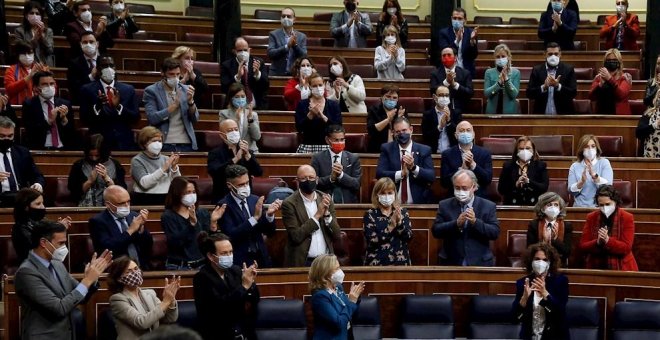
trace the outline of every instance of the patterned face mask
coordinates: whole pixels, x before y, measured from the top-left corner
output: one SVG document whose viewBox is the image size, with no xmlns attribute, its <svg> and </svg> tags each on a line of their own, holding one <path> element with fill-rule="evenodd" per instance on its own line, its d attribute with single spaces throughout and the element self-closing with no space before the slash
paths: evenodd
<svg viewBox="0 0 660 340">
<path fill-rule="evenodd" d="M 136 269 L 136 270 L 130 272 L 120 277 L 118 281 L 126 286 L 131 287 L 137 287 L 141 286 L 143 282 L 143 278 L 142 273 L 140 269 Z"/>
</svg>

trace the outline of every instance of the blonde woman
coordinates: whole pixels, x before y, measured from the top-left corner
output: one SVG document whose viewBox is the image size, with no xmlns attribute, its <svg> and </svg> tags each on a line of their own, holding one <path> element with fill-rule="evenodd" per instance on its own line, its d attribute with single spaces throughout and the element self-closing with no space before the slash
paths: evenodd
<svg viewBox="0 0 660 340">
<path fill-rule="evenodd" d="M 239 83 L 233 83 L 230 86 L 226 95 L 227 107 L 219 112 L 219 123 L 227 119 L 231 119 L 237 122 L 239 129 L 239 140 L 245 140 L 248 144 L 249 150 L 255 153 L 258 153 L 257 141 L 261 140 L 261 135 L 259 121 L 257 112 L 253 111 L 252 104 L 247 103 L 247 97 L 243 85 Z"/>
<path fill-rule="evenodd" d="M 592 83 L 589 97 L 592 102 L 596 101 L 596 114 L 606 114 L 631 115 L 631 111 L 629 103 L 629 94 L 632 87 L 632 82 L 630 74 L 623 72 L 623 65 L 622 56 L 619 50 L 615 49 L 608 49 L 605 54 L 603 65 L 598 72 Z"/>
<path fill-rule="evenodd" d="M 595 197 L 598 187 L 605 184 L 611 184 L 613 180 L 613 170 L 608 159 L 601 157 L 602 151 L 597 138 L 591 134 L 587 134 L 580 138 L 576 151 L 577 159 L 571 166 L 569 170 L 568 183 L 569 192 L 574 196 L 574 207 L 596 207 Z"/>
<path fill-rule="evenodd" d="M 196 53 L 192 48 L 185 46 L 178 46 L 174 51 L 171 57 L 179 60 L 181 67 L 181 72 L 180 76 L 182 77 L 181 82 L 186 85 L 192 85 L 195 90 L 194 99 L 194 103 L 202 103 L 201 99 L 208 90 L 208 86 L 207 82 L 202 75 L 201 71 L 193 67 L 196 59 Z"/>
<path fill-rule="evenodd" d="M 512 68 L 512 53 L 506 44 L 501 44 L 496 46 L 494 50 L 495 68 L 490 68 L 485 72 L 484 87 L 484 95 L 487 101 L 485 114 L 515 114 L 519 113 L 517 98 L 520 88 L 520 71 L 516 68 Z"/>
<path fill-rule="evenodd" d="M 656 96 L 658 87 L 658 83 L 660 83 L 660 55 L 656 60 L 656 65 L 650 79 L 648 80 L 646 88 L 646 93 L 644 99 L 644 103 L 647 108 L 654 105 L 654 99 Z"/>
<path fill-rule="evenodd" d="M 412 232 L 409 215 L 406 208 L 402 208 L 396 194 L 396 186 L 392 179 L 384 176 L 376 182 L 371 196 L 372 208 L 366 211 L 363 220 L 364 232 L 366 243 L 366 250 L 365 265 L 379 266 L 394 265 L 411 265 L 408 244 L 412 238 Z"/>
<path fill-rule="evenodd" d="M 405 50 L 401 47 L 401 43 L 398 30 L 392 25 L 384 27 L 382 35 L 382 45 L 377 47 L 375 51 L 374 67 L 377 69 L 377 79 L 402 79 L 404 78 L 402 74 L 405 70 L 406 65 L 405 56 Z"/>
<path fill-rule="evenodd" d="M 656 94 L 650 108 L 641 116 L 636 129 L 636 136 L 639 140 L 640 152 L 643 157 L 650 158 L 660 158 L 660 91 L 656 91 Z"/>
</svg>

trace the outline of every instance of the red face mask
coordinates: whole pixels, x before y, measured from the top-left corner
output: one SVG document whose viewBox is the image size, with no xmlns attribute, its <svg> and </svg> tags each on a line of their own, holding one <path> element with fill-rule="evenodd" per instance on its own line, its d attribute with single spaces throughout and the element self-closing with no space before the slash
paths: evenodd
<svg viewBox="0 0 660 340">
<path fill-rule="evenodd" d="M 443 56 L 442 59 L 442 63 L 446 68 L 450 68 L 454 65 L 455 61 L 455 56 Z"/>
<path fill-rule="evenodd" d="M 330 148 L 333 153 L 337 154 L 343 151 L 345 147 L 345 142 L 334 142 L 330 143 Z"/>
</svg>

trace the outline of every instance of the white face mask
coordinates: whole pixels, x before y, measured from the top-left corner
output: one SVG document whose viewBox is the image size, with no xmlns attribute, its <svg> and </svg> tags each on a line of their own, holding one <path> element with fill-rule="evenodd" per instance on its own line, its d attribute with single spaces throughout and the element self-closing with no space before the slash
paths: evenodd
<svg viewBox="0 0 660 340">
<path fill-rule="evenodd" d="M 625 5 L 616 5 L 616 9 L 617 13 L 622 13 L 626 12 L 627 6 Z"/>
<path fill-rule="evenodd" d="M 49 100 L 54 97 L 55 93 L 55 87 L 53 86 L 45 86 L 41 88 L 41 97 L 47 100 Z"/>
<path fill-rule="evenodd" d="M 190 193 L 192 194 L 187 194 L 182 197 L 181 202 L 184 206 L 189 207 L 193 206 L 196 203 L 197 199 L 197 195 L 194 193 Z"/>
<path fill-rule="evenodd" d="M 583 154 L 584 157 L 589 160 L 592 161 L 596 158 L 597 154 L 597 150 L 596 149 L 588 148 L 589 149 L 584 149 Z"/>
<path fill-rule="evenodd" d="M 247 185 L 240 187 L 236 188 L 238 187 L 231 186 L 234 187 L 236 196 L 243 200 L 247 199 L 251 194 L 251 189 L 249 185 Z"/>
<path fill-rule="evenodd" d="M 239 51 L 237 54 L 237 59 L 238 57 L 239 61 L 246 62 L 250 61 L 249 60 L 250 53 L 247 51 Z"/>
<path fill-rule="evenodd" d="M 160 153 L 162 149 L 162 142 L 156 141 L 151 143 L 147 145 L 147 151 L 155 155 L 161 154 Z"/>
<path fill-rule="evenodd" d="M 109 84 L 113 82 L 115 78 L 115 71 L 114 69 L 110 67 L 107 67 L 102 70 L 101 71 L 101 79 L 107 84 Z"/>
<path fill-rule="evenodd" d="M 552 220 L 553 220 L 559 215 L 560 211 L 559 207 L 555 206 L 552 206 L 545 208 L 544 212 L 547 217 Z"/>
<path fill-rule="evenodd" d="M 393 194 L 388 194 L 386 195 L 378 195 L 379 203 L 386 207 L 388 207 L 392 205 L 395 199 L 395 195 Z"/>
<path fill-rule="evenodd" d="M 281 21 L 282 26 L 286 28 L 292 27 L 293 25 L 293 19 L 289 18 L 282 18 Z"/>
<path fill-rule="evenodd" d="M 55 249 L 52 253 L 46 249 L 51 255 L 52 256 L 52 260 L 63 262 L 66 257 L 68 254 L 68 249 L 65 244 L 61 247 Z M 54 245 L 49 241 L 48 240 L 49 244 L 51 244 L 54 248 Z"/>
<path fill-rule="evenodd" d="M 444 97 L 445 96 L 441 97 L 437 97 L 437 102 L 438 106 L 442 108 L 447 107 L 450 103 L 450 98 L 448 97 Z"/>
<path fill-rule="evenodd" d="M 123 3 L 115 3 L 117 4 L 113 4 L 112 7 L 115 12 L 120 12 L 124 11 L 125 7 Z"/>
<path fill-rule="evenodd" d="M 85 54 L 89 56 L 95 55 L 97 47 L 95 43 L 81 43 L 81 47 L 84 53 Z"/>
<path fill-rule="evenodd" d="M 611 205 L 607 205 L 603 206 L 600 207 L 601 212 L 608 218 L 612 215 L 616 208 L 616 205 L 612 204 Z"/>
<path fill-rule="evenodd" d="M 238 144 L 240 141 L 240 133 L 237 131 L 231 131 L 226 134 L 227 141 L 232 144 Z"/>
<path fill-rule="evenodd" d="M 125 207 L 123 206 L 121 207 L 117 207 L 115 215 L 118 217 L 123 218 L 127 217 L 130 213 L 130 206 Z"/>
<path fill-rule="evenodd" d="M 395 7 L 389 7 L 387 8 L 387 12 L 390 16 L 394 16 L 397 12 L 397 8 Z"/>
<path fill-rule="evenodd" d="M 549 266 L 549 262 L 542 260 L 534 260 L 532 263 L 532 268 L 536 275 L 543 275 L 547 270 Z"/>
<path fill-rule="evenodd" d="M 301 76 L 306 77 L 310 76 L 312 73 L 312 67 L 310 66 L 303 66 L 300 68 L 300 72 Z"/>
<path fill-rule="evenodd" d="M 523 149 L 524 150 L 519 150 L 518 155 L 517 153 L 518 158 L 524 162 L 526 162 L 530 160 L 532 158 L 533 154 L 531 150 Z"/>
<path fill-rule="evenodd" d="M 560 60 L 560 57 L 558 56 L 553 55 L 548 57 L 547 56 L 547 61 L 548 65 L 549 65 L 553 67 L 557 66 Z"/>
<path fill-rule="evenodd" d="M 92 21 L 92 12 L 90 11 L 86 11 L 80 14 L 80 20 L 83 22 L 87 23 L 91 23 Z"/>
<path fill-rule="evenodd" d="M 323 97 L 325 92 L 325 87 L 322 85 L 319 86 L 311 88 L 311 92 L 313 96 L 319 97 Z"/>
<path fill-rule="evenodd" d="M 497 58 L 495 61 L 496 66 L 500 67 L 504 67 L 508 65 L 508 57 L 505 57 L 501 58 Z"/>
<path fill-rule="evenodd" d="M 34 53 L 30 53 L 32 54 L 20 54 L 19 56 L 19 60 L 22 65 L 26 66 L 30 66 L 33 64 L 34 60 Z"/>
<path fill-rule="evenodd" d="M 179 78 L 177 77 L 172 77 L 170 78 L 166 78 L 166 82 L 169 87 L 171 88 L 175 88 L 179 83 Z"/>
<path fill-rule="evenodd" d="M 394 36 L 386 36 L 384 39 L 384 41 L 388 44 L 392 45 L 396 43 L 396 37 Z"/>
<path fill-rule="evenodd" d="M 340 77 L 343 75 L 343 66 L 340 64 L 335 64 L 331 66 L 331 71 L 335 76 Z"/>
<path fill-rule="evenodd" d="M 339 269 L 333 273 L 331 277 L 331 282 L 336 285 L 338 285 L 342 284 L 345 276 L 344 272 L 340 269 Z"/>
<path fill-rule="evenodd" d="M 42 21 L 40 15 L 30 14 L 28 14 L 28 22 L 33 25 L 35 25 L 40 22 Z"/>
<path fill-rule="evenodd" d="M 459 202 L 464 203 L 468 202 L 471 198 L 471 192 L 466 190 L 455 190 L 454 193 L 454 195 Z"/>
</svg>

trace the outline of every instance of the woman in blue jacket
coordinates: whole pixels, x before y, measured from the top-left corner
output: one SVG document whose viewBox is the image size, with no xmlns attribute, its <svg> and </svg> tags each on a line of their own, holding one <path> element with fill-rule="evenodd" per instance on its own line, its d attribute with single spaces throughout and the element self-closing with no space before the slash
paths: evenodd
<svg viewBox="0 0 660 340">
<path fill-rule="evenodd" d="M 487 69 L 484 76 L 484 95 L 487 99 L 485 114 L 517 114 L 519 111 L 517 100 L 520 88 L 520 71 L 516 68 L 512 68 L 512 57 L 510 49 L 504 44 L 500 44 L 495 47 L 494 51 L 495 63 L 495 67 Z"/>
</svg>

